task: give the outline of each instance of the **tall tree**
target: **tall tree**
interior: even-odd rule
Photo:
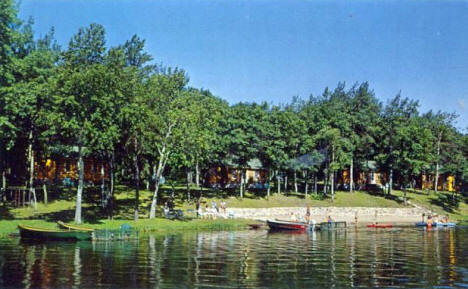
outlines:
[[[436,113],[430,111],[423,115],[423,119],[425,122],[425,127],[427,127],[431,130],[433,138],[432,139],[432,146],[433,150],[428,153],[433,155],[434,171],[434,189],[437,193],[438,189],[438,181],[440,173],[440,169],[443,159],[441,157],[445,150],[446,146],[448,146],[450,141],[450,137],[453,125],[452,124],[456,117],[456,115],[447,113],[440,111]]]
[[[418,110],[417,111],[418,102],[407,98],[402,98],[399,93],[396,97],[389,101],[389,103],[385,106],[380,122],[379,151],[377,158],[378,163],[383,170],[388,172],[388,186],[389,184],[388,194],[390,195],[393,187],[394,175],[395,170],[398,169],[399,158],[406,153],[405,148],[401,143],[401,137],[406,135],[406,127],[410,121],[417,116]]]
[[[83,159],[84,149],[91,144],[96,136],[93,125],[101,116],[101,109],[110,109],[106,105],[108,94],[104,77],[107,71],[103,64],[105,56],[105,31],[101,25],[92,24],[88,27],[79,29],[78,33],[73,36],[63,56],[63,63],[57,73],[54,100],[55,111],[51,116],[51,123],[55,124],[62,141],[69,145],[77,147],[78,161],[78,184],[76,202],[75,221],[78,225],[82,222],[82,199],[84,180],[84,164]]]

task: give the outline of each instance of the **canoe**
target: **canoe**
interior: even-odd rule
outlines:
[[[24,225],[18,225],[19,232],[22,239],[48,240],[89,240],[92,236],[92,232],[69,230],[58,230],[42,228],[33,227]]]
[[[309,227],[309,225],[305,223],[299,222],[295,222],[279,220],[267,220],[267,224],[271,230],[287,230],[306,231]]]
[[[346,229],[347,225],[347,223],[343,221],[339,221],[341,222],[323,222],[318,224],[318,229],[323,230],[331,230],[342,229]]]
[[[455,227],[456,225],[456,223],[449,222],[447,223],[437,222],[433,224],[433,226],[440,227]]]
[[[92,232],[95,230],[93,229],[88,227],[72,225],[71,224],[67,224],[61,221],[57,221],[58,226],[63,229],[78,231]]]
[[[394,226],[391,224],[368,224],[367,227],[372,228],[391,228]]]

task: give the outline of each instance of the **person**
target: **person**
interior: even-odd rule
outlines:
[[[329,215],[327,219],[328,224],[331,225],[331,224],[333,221],[333,220],[330,215]]]
[[[355,214],[354,218],[355,222],[355,225],[359,224],[358,223],[358,211],[356,211]]]
[[[200,198],[198,198],[196,202],[196,211],[197,217],[200,217],[201,213],[200,215],[201,209],[201,205]]]
[[[432,227],[433,219],[432,221],[432,217],[430,214],[427,218],[427,227],[430,228]]]
[[[220,205],[224,215],[225,213],[226,215],[226,203],[223,199],[223,201],[221,201]]]
[[[422,223],[426,222],[425,221],[425,213],[422,213]]]
[[[447,223],[449,222],[449,218],[448,215],[445,215],[442,220],[442,222]]]
[[[213,213],[218,212],[218,210],[217,203],[214,201],[212,201],[212,207]]]
[[[310,207],[311,206],[307,205],[305,217],[306,222],[309,223],[310,223]]]
[[[433,221],[434,223],[438,223],[439,222],[439,218],[438,215],[434,215]]]
[[[169,209],[168,202],[165,202],[164,205],[164,210],[163,208],[164,215],[167,219],[169,211]]]

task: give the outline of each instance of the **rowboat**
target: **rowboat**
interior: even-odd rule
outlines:
[[[91,239],[92,234],[91,232],[70,230],[58,230],[42,228],[33,227],[24,225],[18,225],[19,232],[22,239],[48,240],[87,240]]]
[[[391,224],[368,224],[367,227],[372,228],[391,228],[394,226]]]
[[[76,231],[92,232],[95,230],[93,229],[88,227],[72,225],[71,224],[67,224],[61,221],[57,221],[58,226],[63,229],[71,230]]]
[[[271,230],[289,230],[302,231],[306,231],[309,227],[310,226],[306,223],[299,222],[295,222],[280,220],[267,220],[267,224]]]

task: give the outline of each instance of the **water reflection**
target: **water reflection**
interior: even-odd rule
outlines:
[[[175,288],[205,288],[211,286],[226,288],[238,287],[255,288],[278,288],[293,287],[297,288],[330,287],[420,287],[445,286],[468,286],[467,229],[449,229],[428,231],[412,229],[370,230],[363,228],[351,228],[346,231],[319,232],[300,234],[272,233],[265,231],[207,232],[160,235],[146,235],[138,241],[126,242],[88,242],[66,243],[61,242],[25,243],[17,239],[0,239],[0,288]]]

